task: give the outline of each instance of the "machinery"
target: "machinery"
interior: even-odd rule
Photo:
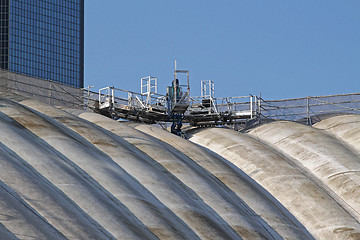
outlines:
[[[167,94],[166,94],[168,106],[168,116],[170,121],[172,121],[171,132],[180,136],[182,135],[181,129],[183,124],[182,123],[185,116],[185,113],[190,105],[190,95],[189,74],[189,70],[177,70],[176,61],[175,62],[174,80],[172,81],[172,85],[167,87]],[[180,84],[179,75],[183,75],[186,74],[186,84],[182,85]]]
[[[215,98],[215,88],[214,83],[210,80],[201,81],[201,97],[190,97],[189,70],[178,70],[175,62],[174,78],[171,83],[167,88],[166,95],[157,94],[157,78],[150,76],[141,79],[141,93],[137,93],[112,87],[107,87],[99,90],[99,96],[95,108],[100,113],[116,119],[125,119],[147,123],[172,123],[170,131],[175,134],[183,137],[182,128],[183,124],[187,123],[193,126],[210,126],[236,124],[241,124],[257,118],[260,113],[260,101],[256,96],[252,96],[219,98]]]

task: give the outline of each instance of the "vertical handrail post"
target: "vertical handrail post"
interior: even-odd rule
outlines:
[[[310,113],[310,98],[308,95],[307,100],[307,125],[310,125],[311,127],[312,123]]]
[[[253,96],[250,96],[250,108],[251,114],[250,115],[252,120],[253,116]]]

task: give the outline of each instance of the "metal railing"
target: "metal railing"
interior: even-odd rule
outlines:
[[[223,113],[248,112],[251,118],[255,117],[259,114],[260,108],[260,102],[257,96],[250,95],[248,96],[229,97],[221,98],[205,98],[201,96],[195,97],[191,97],[190,100],[191,101],[190,108],[194,108],[200,105],[203,105],[205,100],[207,102],[209,110],[213,113]]]
[[[90,92],[87,93],[86,90],[72,87],[51,81],[47,80],[39,79],[15,73],[10,72],[5,70],[0,70],[0,90],[11,93],[18,94],[22,96],[37,100],[56,106],[66,106],[74,108],[79,108],[83,109],[88,105],[88,101],[85,102],[85,99],[89,99],[88,95]]]
[[[311,125],[315,121],[320,120],[324,115],[333,114],[344,114],[342,113],[360,114],[360,93],[354,93],[352,94],[347,94],[323,96],[298,98],[294,99],[276,100],[272,100],[270,101],[261,99],[262,103],[261,113],[263,118],[289,120],[293,121],[306,120],[307,124]]]
[[[0,70],[0,91],[14,93],[53,105],[58,106],[66,106],[81,109],[97,109],[99,105],[107,102],[113,104],[121,104],[135,108],[148,109],[152,107],[157,107],[166,110],[167,103],[166,96],[155,93],[145,94],[141,94],[116,88],[110,87],[102,89],[98,92],[94,92],[89,89],[79,89],[46,80],[33,78],[3,70]],[[252,118],[278,119],[296,121],[305,121],[310,124],[321,119],[323,115],[345,113],[360,114],[360,93],[347,94],[300,98],[280,100],[265,100],[256,96],[231,97],[227,98],[216,98],[194,97],[190,97],[190,109],[203,104],[203,99],[208,99],[212,113],[222,113],[247,111],[250,112]]]
[[[130,108],[133,108],[141,110],[148,110],[152,107],[157,106],[166,106],[166,97],[162,95],[154,93],[148,94],[142,94],[113,87],[107,87],[99,90],[98,99],[100,107],[108,104],[108,106],[114,106],[117,104],[121,104]]]

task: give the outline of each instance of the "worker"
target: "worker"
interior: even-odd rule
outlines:
[[[177,129],[176,124],[174,121],[173,124],[171,126],[171,133],[176,134],[177,134]]]
[[[177,131],[177,135],[181,136],[182,120],[181,122],[181,119],[178,123],[176,131]]]
[[[175,85],[176,89],[175,87],[176,95],[176,101],[180,100],[181,96],[181,89],[179,85],[179,81],[177,78],[175,81]]]

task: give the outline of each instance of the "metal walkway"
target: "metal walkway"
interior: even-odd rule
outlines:
[[[141,93],[132,92],[112,87],[103,88],[99,90],[99,98],[96,105],[96,110],[101,113],[115,119],[126,119],[148,123],[163,122],[178,122],[178,124],[189,123],[193,126],[204,126],[247,123],[250,120],[256,119],[260,114],[260,102],[258,97],[252,95],[240,97],[214,98],[214,84],[211,80],[201,81],[201,96],[197,97],[190,97],[189,78],[189,71],[175,70],[174,79],[171,86],[167,87],[167,95],[162,95],[157,93],[157,79],[151,76],[141,79]],[[187,84],[181,85],[177,77],[179,73],[187,74],[186,78]]]

